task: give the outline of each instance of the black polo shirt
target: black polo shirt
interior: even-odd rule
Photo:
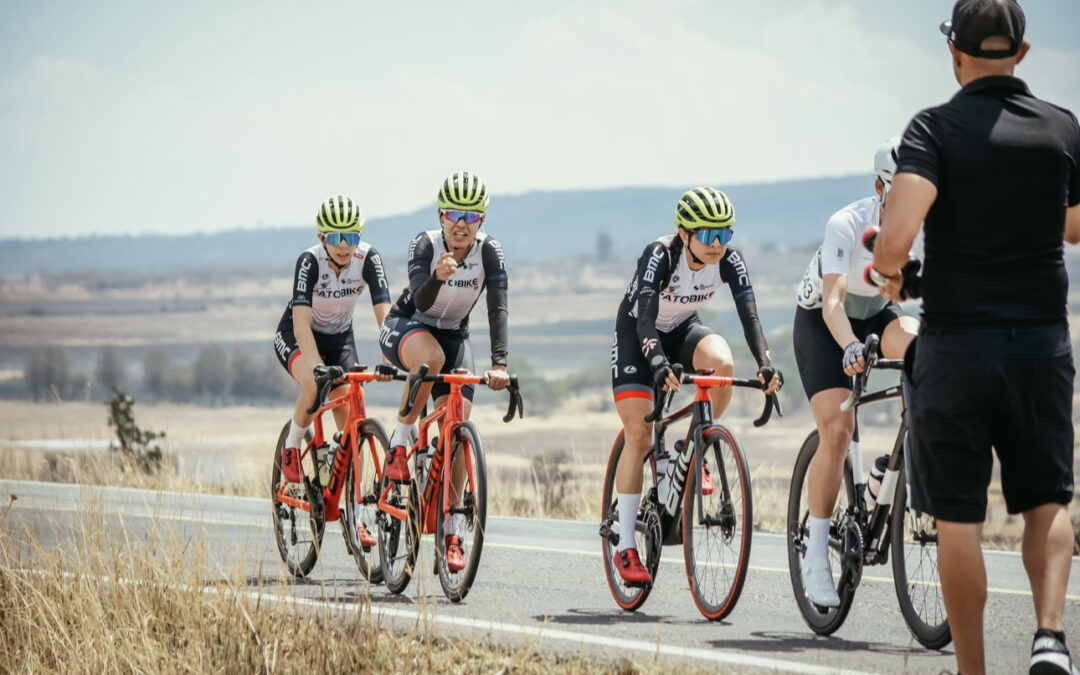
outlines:
[[[1024,82],[1011,76],[981,77],[961,89],[948,103],[916,114],[902,137],[897,172],[913,173],[932,181],[939,191],[925,221],[925,257],[922,285],[924,325],[931,327],[1021,325],[1058,322],[1066,318],[1068,279],[1063,258],[1066,208],[1080,203],[1080,127],[1072,112],[1034,97]]]

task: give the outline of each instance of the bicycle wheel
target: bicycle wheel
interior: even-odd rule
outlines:
[[[620,432],[611,451],[604,481],[603,494],[603,509],[604,519],[601,525],[602,551],[605,573],[610,590],[617,604],[624,610],[632,611],[642,606],[654,586],[657,576],[662,546],[662,535],[655,493],[656,480],[654,459],[651,454],[646,457],[641,493],[643,497],[639,506],[635,538],[639,555],[643,564],[652,576],[653,582],[642,586],[629,586],[623,582],[617,568],[617,554],[619,523],[617,492],[615,486],[616,471],[624,446],[624,434]]]
[[[855,585],[849,575],[843,574],[842,553],[844,533],[850,531],[850,514],[855,498],[854,483],[850,461],[845,457],[843,482],[834,511],[829,535],[830,543],[830,562],[835,575],[839,570],[841,580],[837,590],[841,604],[835,608],[823,608],[812,603],[806,598],[801,572],[808,536],[808,519],[809,515],[807,475],[811,462],[818,449],[819,435],[815,429],[805,440],[797,456],[789,493],[787,520],[788,556],[790,579],[798,607],[805,621],[814,632],[823,635],[831,634],[841,627],[849,612],[854,598]]]
[[[745,455],[735,435],[723,425],[708,430],[703,452],[696,452],[684,492],[683,531],[684,560],[689,584],[697,608],[708,620],[721,620],[733,610],[740,596],[748,572],[753,524],[751,481]],[[698,491],[696,487],[697,465],[704,457],[714,485],[711,494],[700,496],[704,523],[699,518],[697,507]]]
[[[322,495],[314,489],[308,480],[304,484],[288,483],[281,476],[280,456],[289,431],[290,424],[286,422],[275,448],[270,488],[275,538],[280,556],[291,574],[298,577],[306,577],[314,567],[318,559],[325,528],[325,513],[322,502]],[[280,501],[279,490],[284,485],[284,495],[308,504],[312,509],[307,510]]]
[[[389,441],[385,430],[376,419],[368,419],[361,425],[356,457],[350,458],[345,479],[343,498],[345,502],[345,517],[340,521],[347,546],[361,573],[370,583],[377,584],[382,582],[383,578],[380,556],[376,547],[363,548],[358,541],[358,527],[361,523],[369,533],[376,535],[378,531],[377,517],[378,513],[379,483],[375,463],[372,457],[372,449],[380,462],[386,455]],[[361,484],[356,486],[356,471],[359,465]]]
[[[466,421],[456,427],[451,461],[444,463],[443,471],[451,471],[451,477],[456,467],[463,481],[460,488],[456,491],[451,480],[451,509],[461,543],[465,566],[461,571],[455,572],[450,570],[447,564],[445,552],[445,491],[439,485],[436,518],[435,562],[440,582],[446,596],[452,602],[460,602],[468,593],[475,578],[482,552],[486,521],[486,469],[484,452],[478,431],[471,422]],[[469,471],[470,476],[466,477],[465,471]]]
[[[408,585],[414,571],[420,542],[419,525],[420,521],[419,506],[419,496],[415,480],[402,483],[390,480],[384,476],[379,492],[380,496],[389,485],[388,504],[404,510],[408,516],[404,522],[380,510],[376,517],[379,526],[377,535],[382,573],[388,589],[393,593],[400,594]]]
[[[935,518],[923,513],[916,518],[907,509],[907,494],[906,467],[901,467],[890,517],[891,552],[894,582],[901,612],[912,634],[921,645],[938,651],[952,641],[942,594],[937,563],[937,534]]]

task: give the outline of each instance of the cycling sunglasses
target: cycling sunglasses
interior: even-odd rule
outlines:
[[[359,232],[346,232],[342,233],[334,232],[325,234],[325,243],[332,247],[337,246],[344,242],[351,246],[358,246],[361,236]]]
[[[460,220],[464,219],[465,223],[469,225],[475,224],[480,221],[484,214],[476,211],[454,210],[443,210],[443,215],[455,223]]]
[[[719,239],[721,245],[726,245],[733,238],[733,229],[729,227],[723,228],[699,228],[694,230],[694,235],[697,240],[707,246],[711,246],[716,239]]]

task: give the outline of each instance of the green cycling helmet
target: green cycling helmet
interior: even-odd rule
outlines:
[[[483,213],[487,210],[490,200],[486,186],[479,176],[467,171],[454,173],[445,179],[438,193],[438,208],[445,210],[450,209],[474,211]]]
[[[735,217],[733,205],[727,196],[723,192],[711,187],[696,187],[683,194],[676,206],[675,219],[675,232],[681,227],[692,230],[703,227],[712,228],[729,228],[735,226]]]
[[[361,209],[349,197],[338,195],[326,199],[322,204],[317,214],[316,221],[318,230],[323,233],[344,232],[362,232],[365,222]]]

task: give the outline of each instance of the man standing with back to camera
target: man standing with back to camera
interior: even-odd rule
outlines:
[[[942,30],[947,36],[955,76],[962,88],[949,102],[916,114],[903,136],[889,206],[875,249],[874,267],[891,281],[881,292],[894,300],[900,295],[900,271],[919,226],[925,220],[925,259],[922,283],[923,327],[916,342],[912,380],[910,470],[923,507],[937,519],[939,571],[960,673],[984,673],[983,620],[988,584],[980,545],[994,448],[1000,460],[1002,488],[1008,512],[1024,514],[1023,562],[1030,581],[1037,622],[1030,673],[1078,673],[1066,647],[1062,622],[1074,537],[1066,508],[1073,496],[1073,446],[1072,401],[1074,373],[1066,309],[1068,285],[1063,242],[1080,243],[1080,127],[1071,111],[1037,99],[1012,71],[1028,52],[1023,11],[1014,0],[958,0]]]

